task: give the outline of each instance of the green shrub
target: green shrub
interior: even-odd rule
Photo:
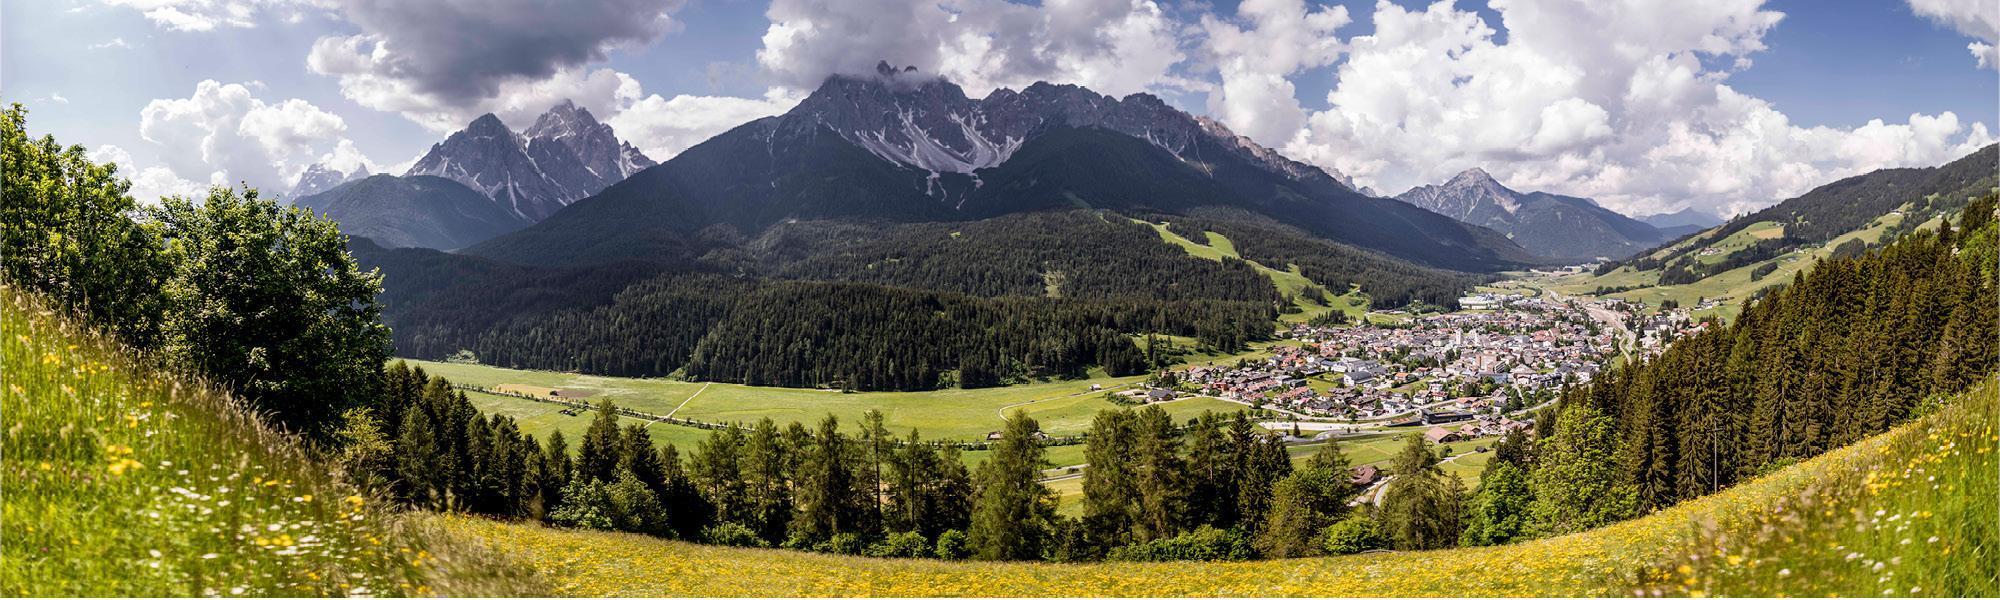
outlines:
[[[703,528],[701,536],[706,543],[726,546],[759,548],[768,547],[769,543],[747,527],[739,523],[733,522],[725,522]]]
[[[1252,552],[1248,539],[1240,531],[1219,529],[1205,525],[1197,529],[1174,537],[1123,546],[1112,549],[1107,558],[1111,560],[1142,562],[1243,560],[1251,558]]]
[[[915,531],[891,533],[887,538],[867,547],[866,556],[881,558],[920,558],[930,556],[933,551],[931,543],[922,534]]]
[[[960,530],[952,529],[940,533],[936,542],[935,555],[939,558],[949,560],[961,560],[969,557],[970,553],[967,534]]]
[[[1356,514],[1324,529],[1321,537],[1323,549],[1329,554],[1336,555],[1351,554],[1387,547],[1388,540],[1375,520],[1364,514]]]
[[[855,533],[848,532],[836,534],[817,548],[821,551],[846,555],[862,555],[870,546],[865,538]]]

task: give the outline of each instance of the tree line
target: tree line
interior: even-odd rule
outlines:
[[[468,349],[486,364],[626,376],[660,376],[677,373],[693,379],[794,387],[842,387],[860,390],[926,390],[952,386],[979,387],[1043,379],[1080,377],[1095,367],[1116,375],[1136,374],[1155,367],[1131,338],[1142,333],[1187,336],[1216,351],[1233,352],[1273,336],[1274,300],[985,297],[867,283],[777,280],[693,272],[639,274],[636,266],[610,267],[601,275],[580,270],[523,268],[423,250],[384,250],[356,244],[359,255],[393,284],[383,302],[402,355],[438,359]],[[427,287],[440,273],[463,276],[455,285]],[[1274,289],[1260,275],[1259,289]]]

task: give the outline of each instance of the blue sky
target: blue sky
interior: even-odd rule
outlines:
[[[1512,186],[1590,195],[1634,214],[1695,206],[1722,213],[1742,210],[1859,169],[1937,162],[1986,139],[2000,120],[2000,77],[1968,51],[2000,17],[1980,14],[1979,0],[1914,0],[1907,2],[1848,0],[1688,0],[1685,21],[1661,29],[1711,30],[1728,47],[1694,47],[1699,36],[1649,41],[1617,61],[1593,57],[1618,53],[1543,31],[1526,38],[1504,26],[1506,15],[1545,15],[1589,5],[1563,0],[1466,1],[1433,9],[1428,2],[1257,0],[1256,5],[1175,0],[1076,0],[1097,9],[1058,15],[1055,8],[997,0],[895,1],[609,0],[605,5],[553,3],[568,14],[617,9],[605,19],[534,13],[545,2],[496,0],[488,10],[529,24],[562,19],[586,57],[522,55],[523,75],[494,66],[495,93],[480,97],[437,95],[438,81],[408,74],[410,64],[464,70],[465,60],[428,57],[410,41],[466,35],[446,13],[433,29],[365,0],[58,0],[8,4],[0,18],[0,65],[5,99],[31,108],[30,129],[98,150],[136,176],[152,168],[143,193],[255,176],[254,186],[283,189],[304,166],[342,151],[380,169],[404,163],[479,112],[493,109],[518,128],[545,102],[571,95],[652,154],[670,154],[731,124],[784,109],[827,72],[843,70],[874,54],[902,54],[965,85],[972,93],[1044,78],[1074,81],[1107,92],[1153,91],[1189,112],[1214,116],[1259,142],[1391,192],[1472,166],[1486,167]],[[1675,59],[1690,59],[1703,82],[1668,107],[1615,93],[1662,72]],[[385,62],[316,69],[308,65],[320,43],[350,39],[401,51]],[[1641,6],[1605,10],[1572,24],[1578,33],[1630,29],[1629,38],[1647,37],[1645,18],[1684,17]],[[815,27],[792,46],[767,50],[767,30],[809,22]],[[870,29],[867,18],[904,12],[921,36]],[[1393,53],[1461,44],[1427,62],[1390,64]],[[1378,33],[1378,18],[1395,18],[1396,48],[1356,43]],[[970,57],[950,42],[970,32],[1001,49]],[[1741,173],[1709,176],[1732,152],[1757,158]],[[482,36],[535,35],[534,28],[481,21]],[[1009,48],[1040,60],[981,69]],[[1369,83],[1405,72],[1419,78],[1400,91]],[[1494,90],[1532,90],[1519,106],[1491,100]],[[1228,48],[1216,26],[1240,30],[1249,41]],[[1787,120],[1783,143],[1757,142],[1773,138],[1770,114]],[[562,89],[568,78],[599,77],[591,91]],[[1468,15],[1494,31],[1484,38],[1454,19]],[[652,14],[670,15],[670,25],[630,27]],[[154,112],[151,134],[140,127],[148,105],[173,101]],[[358,61],[367,54],[322,50],[322,58]],[[1135,27],[1151,27],[1140,39],[1108,40]],[[1310,44],[1305,57],[1264,60]],[[1824,145],[1863,148],[1843,153],[1820,151]]]

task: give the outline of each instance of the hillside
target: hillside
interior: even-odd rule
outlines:
[[[148,596],[543,595],[548,592],[532,575],[427,524],[393,512],[342,482],[321,457],[309,455],[294,438],[266,426],[232,399],[206,385],[159,372],[111,340],[83,330],[15,288],[0,286],[0,357],[7,366],[7,389],[0,409],[8,418],[0,470],[6,490],[0,540],[0,593],[9,596]]]
[[[2000,534],[1993,519],[2000,468],[1996,419],[2000,397],[1990,382],[1926,418],[1701,499],[1689,501],[1644,517],[1583,533],[1498,547],[1422,552],[1393,552],[1318,559],[1208,563],[1106,563],[1081,565],[872,559],[688,544],[626,534],[577,532],[459,517],[442,519],[446,528],[518,551],[568,596],[787,596],[814,595],[899,596],[954,595],[989,596],[1619,596],[1639,594],[1749,596],[1857,595],[1990,596],[2000,591],[1993,565],[2000,564]]]
[[[1735,218],[1722,225],[1686,236],[1630,258],[1601,265],[1595,272],[1547,279],[1548,285],[1564,293],[1609,296],[1656,305],[1670,300],[1692,308],[1709,299],[1698,314],[1733,315],[1742,302],[1810,267],[1817,259],[1852,255],[1887,243],[1909,232],[1937,227],[1943,218],[1956,218],[1969,200],[2000,189],[1993,171],[2000,162],[2000,146],[1990,146],[1939,167],[1884,169],[1827,184],[1763,210]]]
[[[324,192],[297,198],[293,205],[311,209],[338,222],[343,233],[366,238],[387,247],[419,247],[449,250],[463,247],[527,226],[532,222],[495,203],[484,195],[452,180],[439,177],[376,175],[344,183]]]

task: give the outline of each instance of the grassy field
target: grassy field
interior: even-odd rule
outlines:
[[[892,560],[695,545],[625,534],[575,532],[467,518],[444,518],[447,529],[490,540],[539,568],[564,594],[590,596],[1414,596],[1733,595],[1738,596],[1911,595],[1976,597],[2000,594],[1996,578],[2000,482],[1995,387],[1961,397],[1937,415],[1718,493],[1603,529],[1500,547],[1420,552],[1391,552],[1327,558],[1225,563],[1143,563],[1057,564]]]
[[[1356,287],[1324,303],[1301,297],[1301,291],[1315,283],[1302,274],[1296,265],[1288,265],[1282,270],[1253,261],[1245,261],[1271,280],[1280,292],[1293,296],[1298,312],[1281,315],[1280,320],[1289,323],[1305,322],[1333,310],[1343,311],[1352,319],[1360,319],[1368,310],[1369,298]],[[1205,232],[1206,243],[1197,243],[1168,229],[1166,223],[1148,223],[1167,241],[1180,247],[1193,256],[1209,260],[1220,261],[1224,258],[1242,259],[1231,240],[1217,232]]]
[[[489,388],[507,384],[590,391],[589,403],[603,398],[639,411],[711,422],[752,423],[767,416],[781,424],[797,421],[812,424],[832,413],[847,427],[855,427],[868,409],[883,411],[888,428],[900,435],[915,427],[925,438],[976,441],[999,429],[1006,415],[1019,410],[1037,419],[1046,433],[1059,436],[1084,432],[1096,412],[1117,406],[1103,398],[1104,392],[1143,381],[1143,376],[1040,383],[969,390],[954,388],[934,391],[845,393],[806,389],[680,382],[658,379],[621,378],[502,368],[483,365],[411,360],[411,364],[457,383]],[[547,431],[560,429],[573,440],[588,424],[590,415],[563,416],[556,405],[476,392],[467,395],[484,410],[507,414],[521,421],[523,430],[544,438]],[[1193,398],[1161,405],[1180,420],[1208,411],[1235,412],[1244,406],[1208,398]],[[651,430],[657,441],[705,439],[705,430],[656,423]],[[1092,384],[1104,388],[1091,392]]]
[[[533,575],[422,521],[391,513],[339,481],[321,458],[308,455],[294,439],[268,428],[219,391],[163,374],[136,360],[115,343],[79,329],[12,288],[0,287],[0,357],[6,368],[4,453],[0,453],[0,485],[5,491],[0,524],[0,596],[305,596],[546,595],[550,590]]]

